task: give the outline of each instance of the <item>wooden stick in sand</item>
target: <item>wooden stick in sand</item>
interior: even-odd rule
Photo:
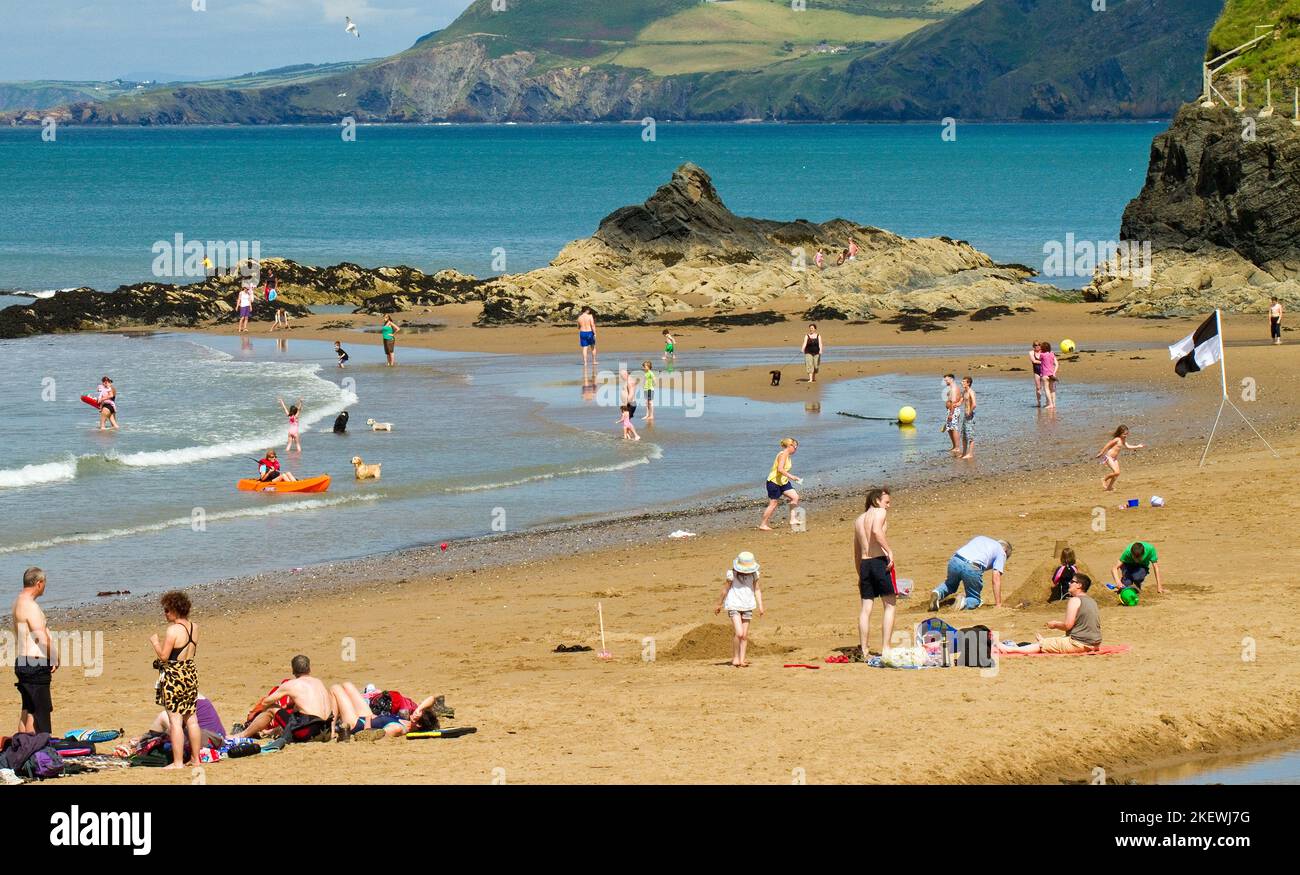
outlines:
[[[606,649],[606,644],[605,631],[603,621],[603,610],[601,602],[598,601],[598,614],[602,647],[597,656],[602,659],[608,659],[612,658],[612,654]]]

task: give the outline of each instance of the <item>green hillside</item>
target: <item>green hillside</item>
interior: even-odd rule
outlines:
[[[1276,27],[1276,38],[1267,39],[1245,53],[1224,70],[1216,80],[1216,85],[1223,94],[1235,98],[1235,90],[1225,82],[1238,70],[1248,76],[1247,101],[1254,106],[1264,102],[1265,79],[1272,78],[1274,101],[1289,105],[1292,89],[1300,85],[1300,0],[1227,0],[1223,12],[1210,35],[1206,58],[1215,57],[1265,32],[1256,25],[1272,25]]]

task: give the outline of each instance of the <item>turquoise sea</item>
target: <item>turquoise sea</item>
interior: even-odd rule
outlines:
[[[641,125],[459,126],[360,127],[355,142],[344,142],[336,127],[220,128],[60,128],[53,142],[42,142],[39,128],[0,129],[0,269],[0,291],[56,289],[84,285],[105,288],[152,278],[152,245],[182,234],[187,239],[258,242],[262,256],[281,256],[318,265],[349,261],[369,266],[403,263],[429,270],[451,267],[482,276],[495,274],[494,250],[504,250],[506,273],[546,264],[566,242],[592,233],[602,217],[623,205],[643,201],[684,161],[693,161],[710,173],[724,201],[738,213],[767,218],[849,219],[910,236],[944,235],[968,240],[997,259],[1041,267],[1047,240],[1116,240],[1123,207],[1142,187],[1150,144],[1165,123],[958,125],[956,142],[943,142],[938,125],[663,124],[652,142],[643,141]],[[1064,277],[1057,285],[1082,285],[1082,278]]]

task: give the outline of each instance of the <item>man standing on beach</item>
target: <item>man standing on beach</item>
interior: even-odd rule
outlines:
[[[637,394],[638,379],[629,372],[626,366],[622,366],[619,373],[620,391],[620,406],[628,409],[629,417],[634,416],[637,408],[636,398]]]
[[[962,454],[960,458],[967,460],[973,459],[973,452],[975,436],[974,421],[977,404],[976,394],[973,389],[971,376],[962,378],[962,389],[960,403],[961,414],[959,424],[962,441]]]
[[[580,346],[583,358],[584,372],[589,363],[594,368],[597,358],[594,311],[588,306],[583,306],[578,318],[578,324],[580,335]]]
[[[955,592],[960,582],[964,595],[961,609],[971,610],[980,606],[984,572],[992,571],[995,605],[1002,608],[1001,586],[1003,573],[1012,551],[1011,543],[982,536],[976,536],[956,552],[949,561],[945,582],[932,592],[928,608],[932,612],[937,611],[942,601]]]
[[[958,446],[958,434],[959,430],[961,391],[957,385],[955,375],[949,372],[943,376],[944,390],[944,399],[946,411],[941,430],[949,434],[952,445],[950,453],[955,456],[960,455],[961,451]]]
[[[858,624],[861,650],[864,662],[869,656],[868,642],[870,621],[874,598],[879,597],[883,603],[881,655],[890,648],[896,605],[897,590],[893,575],[894,559],[887,537],[887,513],[892,500],[888,487],[870,490],[866,498],[865,511],[855,520],[853,553],[855,569],[858,575],[861,604]]]
[[[14,638],[17,648],[15,667],[16,683],[22,701],[18,732],[52,732],[51,725],[52,704],[51,689],[52,675],[57,669],[57,654],[51,643],[51,637],[44,611],[36,601],[46,590],[46,575],[39,567],[29,567],[23,575],[23,589],[14,601],[11,611],[14,625]]]
[[[1284,312],[1283,306],[1275,295],[1271,300],[1271,304],[1269,308],[1270,334],[1273,344],[1278,345],[1282,343],[1281,334],[1281,325]]]

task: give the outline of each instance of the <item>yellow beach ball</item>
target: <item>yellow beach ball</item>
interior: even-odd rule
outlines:
[[[1076,348],[1076,343],[1072,340],[1067,338],[1061,341],[1060,348],[1062,353],[1066,353],[1067,354],[1075,352]]]
[[[910,425],[915,422],[917,413],[913,407],[909,406],[903,406],[898,413],[898,423],[905,425]]]

